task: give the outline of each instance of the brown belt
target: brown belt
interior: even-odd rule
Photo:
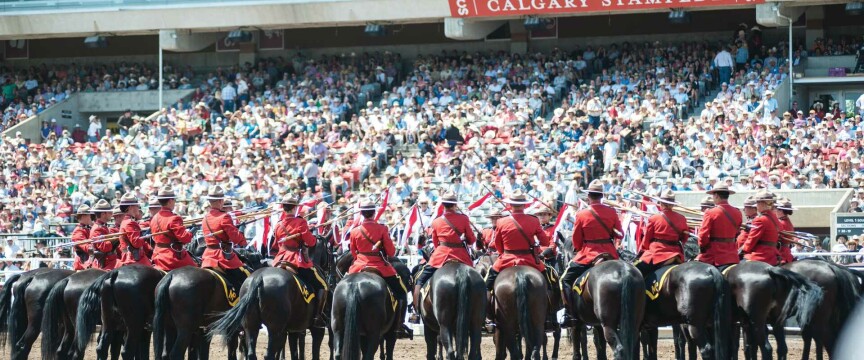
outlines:
[[[207,244],[206,247],[206,248],[211,249],[217,249],[221,250],[223,249],[223,245],[222,244],[218,245]]]
[[[155,243],[155,247],[160,248],[167,248],[172,249],[172,244],[160,243]]]
[[[439,242],[440,247],[441,246],[453,248],[464,248],[464,247],[463,243],[442,242]]]
[[[529,249],[523,249],[521,250],[504,250],[504,253],[507,254],[511,254],[524,255],[528,254],[529,255],[533,255],[533,251]]]
[[[777,246],[777,242],[775,240],[774,242],[768,241],[760,241],[755,245],[760,246],[766,246],[775,247]]]
[[[376,256],[380,257],[381,256],[380,252],[358,252],[359,255],[372,256]]]
[[[584,243],[599,244],[603,244],[607,243],[611,244],[613,243],[612,239],[607,239],[599,239],[587,240],[583,240]]]
[[[655,239],[652,240],[663,244],[674,246],[676,246],[680,245],[680,242],[676,240],[660,239],[655,238]]]
[[[291,247],[282,245],[281,248],[287,251],[292,251],[297,252],[301,250],[299,247]]]
[[[727,243],[735,243],[736,241],[736,239],[732,238],[725,238],[711,237],[709,238],[710,242]]]

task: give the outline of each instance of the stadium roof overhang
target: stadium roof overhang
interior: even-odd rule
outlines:
[[[139,2],[132,0],[113,7],[89,8],[68,8],[41,10],[14,8],[8,5],[0,5],[0,40],[107,35],[129,35],[156,34],[161,29],[183,29],[195,33],[230,31],[244,28],[268,30],[273,29],[349,26],[363,25],[372,22],[385,24],[400,23],[439,23],[448,18],[470,18],[469,22],[498,21],[523,18],[527,16],[579,16],[658,12],[665,12],[671,9],[686,9],[690,11],[703,11],[738,8],[752,8],[769,0],[434,0],[415,1],[395,0],[280,0],[225,1],[215,0],[211,3],[182,1],[169,5],[125,5]],[[823,5],[848,2],[848,0],[791,0],[776,2],[785,6]],[[58,3],[64,0],[55,0],[49,3]]]

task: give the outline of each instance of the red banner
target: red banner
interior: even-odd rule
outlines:
[[[634,11],[649,9],[663,9],[701,7],[718,7],[763,4],[766,0],[449,0],[452,17],[484,17],[507,16],[538,15],[597,12]]]
[[[284,41],[283,30],[259,30],[259,37],[258,46],[259,50],[284,50]]]

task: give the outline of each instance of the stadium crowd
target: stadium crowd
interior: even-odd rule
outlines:
[[[599,178],[610,195],[635,190],[655,195],[664,190],[702,191],[724,182],[736,190],[858,187],[864,183],[864,166],[858,153],[864,149],[863,99],[852,109],[778,105],[772,94],[786,76],[788,43],[769,47],[752,41],[753,32],[733,42],[629,43],[527,54],[446,52],[409,61],[391,53],[268,59],[196,76],[190,69],[168,69],[171,86],[196,88],[194,96],[147,119],[128,112],[117,121],[117,130],[102,129],[101,120],[91,117],[89,127],[71,130],[44,123],[43,143],[26,145],[19,134],[0,141],[0,233],[65,234],[64,225],[77,207],[132,191],[144,202],[162,186],[171,185],[182,200],[174,211],[189,216],[204,214],[208,187],[221,183],[238,208],[271,203],[289,191],[296,192],[303,202],[318,199],[347,209],[359,198],[389,190],[387,224],[396,225],[412,205],[419,204],[423,218],[431,217],[439,195],[450,189],[468,204],[492,190],[499,196],[520,189],[557,208],[563,203],[575,203],[582,187]],[[13,91],[38,76],[32,100],[13,102],[8,115],[16,117],[73,91],[137,90],[154,88],[153,69],[137,64],[41,67],[15,73]],[[11,238],[0,246],[5,258],[21,257],[21,245]],[[849,211],[861,211],[864,191],[858,191]],[[6,269],[33,265],[5,262]]]

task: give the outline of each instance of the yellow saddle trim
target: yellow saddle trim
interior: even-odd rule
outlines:
[[[668,276],[675,268],[680,265],[674,265],[667,269],[667,271],[663,274],[658,282],[654,283],[650,289],[646,287],[646,294],[650,300],[654,300],[658,298],[662,290],[663,286],[666,282]]]
[[[216,278],[221,282],[229,306],[234,307],[238,303],[239,299],[238,295],[232,290],[229,287],[222,275],[215,271],[211,269],[207,268],[202,268],[209,272]],[[248,271],[243,270],[248,276]]]
[[[729,271],[733,268],[739,265],[737,264],[733,264],[722,271],[722,275],[725,277],[727,276]]]
[[[585,276],[583,277],[582,277],[581,281],[578,281],[573,285],[572,290],[576,292],[579,296],[580,295],[582,294],[584,285],[587,283],[588,279],[590,276],[590,272],[586,272]]]
[[[308,285],[306,285],[300,281],[299,277],[295,275],[294,278],[297,285],[300,290],[301,294],[302,297],[307,304],[311,302],[315,297],[315,293],[309,291]]]

